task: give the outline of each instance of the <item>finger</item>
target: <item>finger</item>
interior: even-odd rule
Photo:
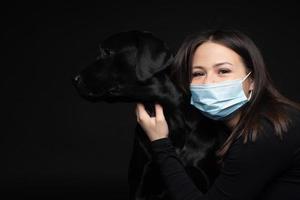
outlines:
[[[164,120],[165,118],[164,117],[163,108],[160,104],[156,103],[155,105],[156,119],[159,120]]]
[[[137,107],[139,119],[146,119],[146,120],[150,118],[150,117],[146,111],[144,105],[141,103],[137,103]]]

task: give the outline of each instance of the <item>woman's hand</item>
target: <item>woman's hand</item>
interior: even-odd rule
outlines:
[[[168,137],[169,132],[167,123],[164,116],[162,106],[159,104],[155,104],[155,110],[156,116],[154,117],[150,117],[142,103],[137,103],[136,110],[137,121],[141,126],[146,133],[151,142],[152,141],[162,138],[164,138]]]

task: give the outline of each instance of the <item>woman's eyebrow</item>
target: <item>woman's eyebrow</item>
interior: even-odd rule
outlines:
[[[227,62],[223,62],[219,63],[214,64],[213,68],[214,67],[217,67],[221,65],[227,64],[232,65],[231,63]]]
[[[234,65],[229,62],[219,62],[221,63],[217,63],[212,66],[214,67],[218,67],[225,64],[228,64],[233,66]],[[193,68],[197,68],[201,69],[205,68],[205,67],[198,65],[197,66],[193,66]]]
[[[193,68],[197,68],[202,69],[204,67],[200,66],[193,66]]]

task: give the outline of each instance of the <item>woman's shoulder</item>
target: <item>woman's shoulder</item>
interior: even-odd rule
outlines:
[[[298,124],[300,123],[295,123],[300,121],[300,108],[298,108],[298,109],[292,106],[288,105],[284,105],[282,106],[284,110],[285,110],[288,115],[289,119],[292,119],[290,120],[294,121],[294,123]]]
[[[271,120],[267,116],[263,115],[259,115],[257,119],[259,124],[259,129],[256,129],[256,132],[252,131],[246,136],[249,143],[248,145],[259,146],[259,145],[263,147],[270,144],[280,144],[280,146],[289,148],[292,145],[300,147],[300,110],[296,109],[291,106],[282,106],[283,111],[281,117],[281,121],[286,121],[286,124],[281,126],[281,130],[282,130],[281,134],[277,132],[280,128],[279,122],[275,122]],[[244,147],[245,139],[244,137],[240,136],[233,142],[237,145],[240,145]]]
[[[280,106],[280,109],[269,110],[266,112],[270,113],[268,115],[272,114],[272,112],[277,112],[277,113],[276,117],[277,121],[277,123],[269,119],[271,118],[265,115],[260,115],[259,120],[264,128],[271,131],[276,131],[276,130],[278,127],[278,125],[282,124],[283,121],[287,122],[286,125],[286,131],[290,130],[292,128],[296,129],[295,128],[299,129],[300,127],[300,107],[298,108],[295,107],[290,105],[283,104],[277,106]],[[265,111],[266,111],[266,109],[262,109]],[[281,123],[278,122],[279,121],[281,121]]]
[[[297,139],[298,144],[299,144],[298,146],[300,146],[300,114],[300,110],[296,108],[288,106],[284,109],[286,109],[288,116],[288,117],[290,121],[289,126],[287,128],[287,134],[290,134],[293,138]]]
[[[259,130],[254,140],[253,139],[254,135],[248,135],[248,139],[246,143],[243,136],[239,137],[234,141],[229,150],[228,157],[230,160],[240,158],[243,162],[245,161],[244,157],[261,157],[265,159],[269,159],[271,163],[275,155],[277,155],[278,159],[286,159],[290,161],[294,159],[295,153],[299,154],[300,142],[300,112],[290,107],[289,108],[285,108],[287,112],[289,117],[292,121],[292,122],[285,132],[284,131],[281,138],[276,132],[276,126],[269,120],[265,117],[261,117],[259,120],[263,128]]]
[[[287,121],[286,126],[283,127],[283,132],[290,133],[300,133],[300,108],[299,108],[289,105],[288,105],[285,104],[280,107],[282,108],[281,110],[282,114],[281,112],[278,116],[280,119],[281,117],[281,121]],[[276,125],[279,123],[273,125],[276,130]],[[300,134],[298,134],[296,135],[293,136],[299,136],[300,138]]]
[[[285,115],[281,115],[280,117],[284,118],[284,119],[287,123],[281,127],[282,132],[280,135],[278,132],[279,126],[280,128],[278,121],[277,123],[271,122],[268,118],[264,117],[261,118],[262,128],[261,132],[257,138],[257,139],[262,141],[263,142],[267,141],[268,142],[275,142],[279,144],[283,147],[285,147],[291,150],[299,149],[300,145],[300,110],[294,107],[287,105],[283,105],[282,108],[284,112]]]

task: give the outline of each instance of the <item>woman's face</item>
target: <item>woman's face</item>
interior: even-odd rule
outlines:
[[[208,41],[200,45],[196,50],[193,57],[192,66],[192,79],[191,84],[201,84],[216,83],[224,81],[244,78],[247,74],[246,68],[240,56],[232,50],[222,45],[212,42]],[[248,98],[249,91],[253,89],[254,83],[251,79],[249,74],[247,79],[243,83],[243,88],[246,95]]]

